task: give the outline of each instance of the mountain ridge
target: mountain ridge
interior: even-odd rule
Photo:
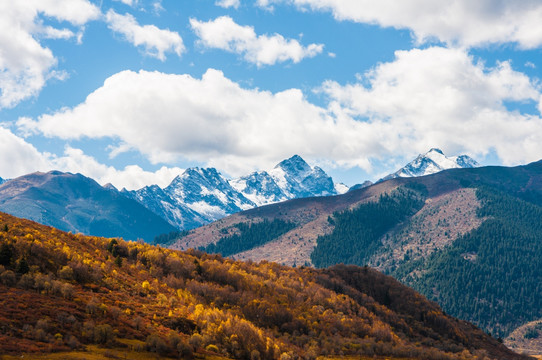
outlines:
[[[179,175],[167,186],[160,191],[156,188],[148,186],[138,190],[130,191],[122,190],[122,194],[135,200],[169,221],[173,225],[185,231],[220,219],[228,215],[260,206],[297,198],[335,195],[346,190],[344,186],[334,183],[332,178],[317,166],[312,167],[297,154],[282,161],[269,171],[257,171],[245,176],[228,180],[214,168],[189,168]]]
[[[104,188],[93,180],[80,174],[63,173],[58,171],[52,171],[47,173],[37,172],[13,179],[0,185],[0,210],[49,225],[54,226],[66,231],[81,232],[93,235],[110,236],[119,236],[135,240],[140,237],[150,242],[159,231],[168,232],[175,229],[167,222],[136,202],[127,198],[112,190]]]

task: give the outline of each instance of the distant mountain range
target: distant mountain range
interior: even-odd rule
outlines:
[[[396,178],[403,178],[425,176],[437,173],[444,170],[459,168],[474,168],[480,166],[477,161],[466,155],[462,155],[449,157],[444,154],[443,151],[437,148],[431,148],[428,152],[419,155],[413,160],[406,165],[395,172],[386,176],[376,182],[379,182]],[[348,189],[351,191],[363,188],[374,184],[370,181],[366,181],[362,183],[354,185]]]
[[[350,189],[345,185],[337,183],[318,166],[311,167],[301,156],[296,155],[281,162],[269,171],[259,171],[234,179],[227,179],[214,168],[189,168],[179,175],[167,186],[162,188],[157,185],[151,185],[134,191],[118,190],[110,184],[101,186],[91,179],[79,174],[62,173],[57,171],[31,174],[8,181],[0,180],[0,210],[19,216],[27,218],[68,231],[79,232],[86,234],[112,237],[119,236],[129,239],[141,238],[149,242],[156,235],[177,230],[190,230],[223,218],[231,214],[261,206],[299,198],[318,197],[343,194]],[[421,156],[412,163],[396,173],[400,176],[413,176],[451,167],[474,166],[477,162],[465,156],[446,158],[440,150],[434,149]],[[371,182],[366,182],[361,187],[368,186]],[[132,201],[138,202],[136,207]]]
[[[347,191],[348,187],[341,184],[335,184],[330,176],[317,166],[311,167],[300,156],[296,155],[281,162],[268,172],[264,171],[254,172],[246,176],[229,180],[224,177],[214,168],[190,168],[186,170],[163,189],[155,185],[149,186],[133,191],[121,190],[122,194],[137,201],[179,229],[191,229],[216,220],[237,212],[272,203],[298,198],[334,195]]]

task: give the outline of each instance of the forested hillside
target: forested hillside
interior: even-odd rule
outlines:
[[[234,225],[234,233],[222,238],[217,242],[204,247],[200,247],[200,250],[210,253],[217,253],[226,256],[232,255],[238,253],[255,248],[268,242],[282,235],[295,227],[295,224],[278,219],[271,221],[264,219],[264,221],[252,223],[239,223]]]
[[[486,219],[479,228],[457,239],[444,251],[435,253],[428,258],[405,264],[396,269],[392,274],[438,302],[447,311],[456,316],[476,323],[498,336],[505,336],[517,327],[527,322],[542,318],[542,208],[535,205],[487,187],[480,187],[476,193],[483,206],[478,210],[478,217]]]
[[[406,245],[418,239],[399,239],[396,234],[418,238],[427,237],[426,229],[416,222],[417,230],[413,226],[411,216],[424,205],[424,185],[411,183],[408,187],[399,188],[389,195],[383,194],[376,202],[364,204],[354,209],[335,213],[328,219],[334,228],[331,233],[319,237],[311,259],[318,268],[343,263],[362,266],[374,261],[376,255],[386,254],[391,260],[383,270],[437,302],[452,315],[472,322],[498,337],[505,337],[516,328],[528,322],[542,318],[542,207],[536,205],[538,198],[535,192],[514,192],[510,195],[494,187],[481,185],[474,190],[480,206],[475,213],[481,224],[471,231],[454,239],[450,239],[448,244],[440,249],[434,249],[426,256],[410,256],[421,250],[412,247],[400,257],[394,256],[386,240],[391,234],[393,242],[403,241]],[[453,214],[449,214],[447,218],[441,219],[433,226],[442,228],[455,219]],[[397,231],[406,227],[410,232]]]
[[[408,187],[401,187],[388,194],[382,194],[377,201],[363,204],[354,209],[335,213],[328,220],[334,228],[332,233],[318,237],[316,247],[311,256],[312,263],[319,268],[341,263],[363,265],[367,264],[369,259],[382,245],[380,238],[389,230],[412,215],[424,205],[424,186],[415,186],[419,191],[412,190]]]
[[[389,277],[367,268],[341,266],[324,270],[305,268],[295,269],[268,262],[243,263],[196,251],[180,252],[136,242],[75,235],[0,213],[0,353],[17,354],[71,351],[89,356],[105,347],[109,356],[133,357],[151,352],[157,356],[179,358],[222,356],[239,359],[310,359],[327,355],[382,356],[404,358],[446,359],[486,358],[519,359],[523,357],[507,350],[503,345],[468,323],[456,320],[443,313],[435,304]]]

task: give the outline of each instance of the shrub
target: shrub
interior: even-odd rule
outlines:
[[[26,274],[22,275],[17,285],[24,289],[32,289],[34,286],[34,277],[30,274]]]
[[[70,266],[66,265],[67,266],[63,266],[58,272],[58,277],[65,280],[73,280],[74,278],[74,272],[72,268]]]
[[[184,341],[180,341],[177,345],[177,350],[179,354],[179,357],[183,359],[191,359],[193,356],[194,349],[193,348],[188,342]]]
[[[10,245],[6,243],[2,243],[2,245],[0,248],[0,265],[10,266],[13,255],[13,247]]]
[[[114,337],[113,328],[108,324],[102,324],[94,327],[94,342],[100,344],[105,344],[113,341]]]
[[[202,346],[203,342],[203,338],[200,334],[196,333],[192,335],[189,340],[189,344],[195,348],[196,349],[200,348]]]
[[[5,285],[8,286],[14,286],[16,283],[16,276],[14,272],[10,270],[7,270],[0,274],[0,282]]]
[[[71,299],[73,295],[74,291],[74,287],[71,284],[65,283],[63,284],[62,285],[60,291],[62,295],[65,299]]]
[[[24,257],[17,262],[16,272],[20,274],[24,274],[28,273],[30,269],[27,261]]]
[[[147,337],[145,344],[146,342],[146,347],[148,351],[158,353],[156,354],[165,355],[168,351],[169,349],[166,342],[159,336],[155,334],[152,334]]]
[[[219,350],[217,346],[213,344],[208,344],[210,345],[207,345],[205,349],[208,351],[218,353],[219,351]]]

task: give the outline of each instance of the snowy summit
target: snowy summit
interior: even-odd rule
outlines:
[[[418,155],[418,157],[394,173],[386,176],[381,180],[386,180],[401,177],[415,177],[429,175],[445,170],[455,168],[472,168],[480,166],[476,161],[467,155],[463,155],[448,157],[439,148],[433,148],[426,153]]]

